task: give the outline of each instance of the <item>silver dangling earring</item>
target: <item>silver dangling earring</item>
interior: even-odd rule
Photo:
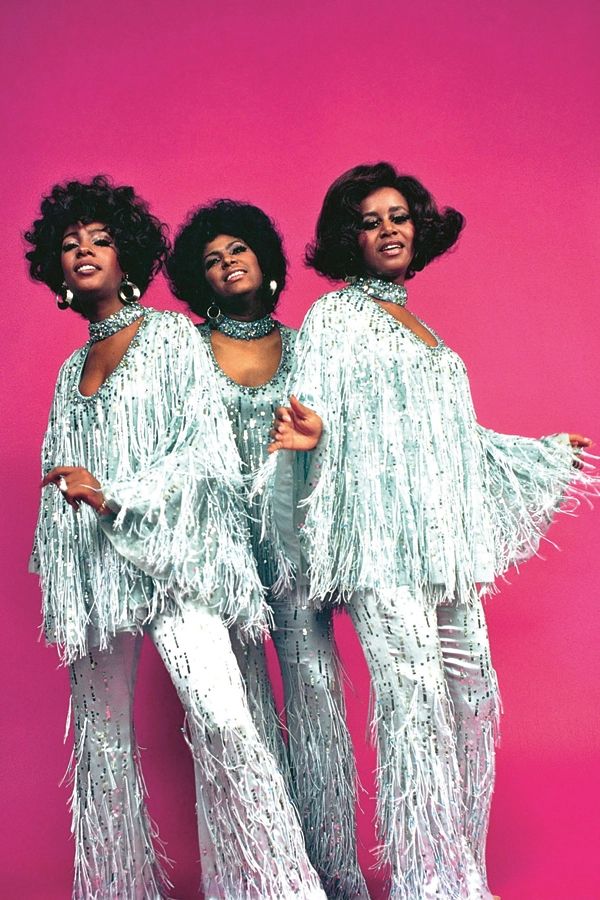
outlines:
[[[59,310],[65,310],[71,307],[74,297],[73,293],[67,286],[64,281],[56,295],[55,294],[56,305]]]
[[[123,279],[120,285],[118,293],[119,298],[124,304],[135,303],[141,298],[141,290],[132,282],[128,280],[128,275],[124,273]]]
[[[222,314],[220,309],[217,304],[213,301],[206,311],[206,318],[211,320],[211,322],[217,322],[221,318]]]
[[[272,296],[274,296],[277,290],[278,286],[278,285],[277,281],[273,279],[269,283],[269,288]]]

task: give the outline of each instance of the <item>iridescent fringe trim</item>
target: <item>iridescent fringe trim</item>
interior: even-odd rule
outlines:
[[[389,867],[392,872],[392,897],[396,900],[413,900],[424,897],[458,898],[462,879],[461,836],[460,830],[462,803],[460,793],[460,776],[457,765],[450,710],[438,697],[433,696],[429,705],[433,733],[425,734],[418,715],[423,701],[416,688],[401,726],[395,727],[389,720],[389,713],[375,704],[376,715],[373,722],[376,728],[379,763],[377,773],[378,800],[377,805],[377,823],[381,843],[378,849],[379,865]]]
[[[479,572],[466,554],[451,586],[425,579],[417,556],[396,576],[398,585],[406,585],[429,609],[451,601],[457,594],[465,603],[476,603],[480,596],[497,593],[494,578],[504,577],[511,566],[518,572],[520,564],[535,555],[539,556],[542,540],[555,547],[547,532],[556,515],[576,516],[583,502],[592,508],[594,498],[600,497],[600,480],[594,462],[599,458],[586,451],[575,451],[557,435],[536,439],[499,434],[477,426],[477,439],[481,442],[482,482],[481,501],[485,508],[491,555],[485,574]],[[272,592],[279,597],[292,588],[298,571],[307,566],[310,583],[309,602],[316,607],[346,601],[354,590],[359,590],[369,571],[364,538],[356,541],[340,527],[334,532],[335,511],[321,509],[323,496],[329,498],[336,492],[335,481],[346,477],[343,465],[337,470],[331,459],[329,473],[313,482],[312,491],[294,510],[288,496],[294,496],[289,487],[300,477],[295,453],[280,451],[271,455],[255,476],[252,495],[260,501],[262,536],[271,543],[277,562],[278,577]],[[326,436],[324,446],[316,451],[313,476],[329,453]],[[376,581],[387,571],[383,556],[374,577]],[[301,521],[303,508],[310,514],[310,525]],[[379,528],[387,527],[379,511]],[[407,546],[427,543],[407,540]],[[374,537],[382,546],[386,543]]]
[[[283,735],[284,726],[276,709],[273,691],[267,668],[264,643],[258,644],[249,643],[243,645],[238,641],[236,633],[233,629],[230,633],[232,646],[245,684],[248,706],[255,726],[263,743],[275,759],[289,790],[291,782],[287,751]]]
[[[517,569],[520,563],[539,553],[540,542],[544,539],[554,547],[555,543],[547,538],[546,533],[556,514],[576,516],[583,501],[592,508],[592,500],[600,495],[600,480],[592,461],[599,458],[585,451],[574,450],[567,441],[568,435],[556,435],[535,439],[500,434],[478,426],[478,430],[485,459],[486,492],[495,535],[496,559],[495,567],[497,574],[502,575],[513,564]]]
[[[217,607],[225,623],[238,625],[242,637],[261,639],[268,629],[268,608],[250,549],[244,485],[230,424],[216,385],[212,363],[191,322],[180,314],[148,311],[123,363],[94,395],[83,398],[77,387],[86,350],[77,351],[61,368],[42,453],[42,472],[47,473],[54,465],[85,464],[100,482],[112,515],[99,517],[85,504],[76,517],[54,485],[43,490],[31,569],[39,571],[44,595],[44,624],[47,640],[57,643],[64,663],[86,655],[92,633],[101,649],[108,648],[115,633],[145,625],[160,613],[195,604]]]
[[[310,585],[310,600],[316,606],[345,600],[355,590],[385,591],[391,585],[406,586],[430,608],[459,596],[463,602],[475,603],[479,585],[491,593],[495,579],[536,552],[556,512],[574,514],[582,501],[599,495],[600,480],[589,464],[590,454],[576,452],[559,436],[537,439],[493,433],[476,422],[465,368],[460,358],[446,347],[422,360],[411,353],[396,353],[397,339],[392,332],[394,356],[391,362],[384,313],[358,291],[348,288],[320,299],[310,310],[296,342],[296,363],[287,390],[321,414],[325,428],[306,477],[289,450],[274,453],[257,475],[255,491],[260,494],[263,532],[278,554],[278,592],[293,583],[295,571],[304,571]],[[372,324],[380,333],[368,331]]]
[[[293,698],[287,705],[289,736],[288,750],[291,774],[291,789],[300,814],[309,858],[319,875],[328,897],[338,900],[368,900],[368,890],[357,859],[357,845],[355,803],[357,779],[351,741],[345,719],[345,709],[337,657],[333,657],[340,691],[326,691],[326,709],[322,708],[323,697],[318,699],[313,688],[304,681],[298,672]]]
[[[290,795],[298,808],[309,859],[319,875],[328,896],[343,900],[368,899],[368,891],[357,859],[355,806],[356,776],[352,746],[346,723],[341,668],[331,634],[327,658],[318,657],[315,649],[308,673],[301,661],[287,662],[286,643],[295,637],[283,637],[276,631],[275,642],[281,649],[280,660],[284,687],[286,728],[278,716],[266,664],[264,645],[237,646],[234,637],[232,643],[247,688],[248,704],[259,735],[277,761]],[[295,592],[284,601],[292,616],[294,608],[304,605],[305,597]],[[287,747],[283,739],[283,730],[287,736]]]
[[[485,849],[495,772],[495,747],[499,741],[499,719],[501,707],[495,676],[491,676],[493,697],[491,714],[482,721],[474,752],[466,755],[457,738],[450,697],[431,696],[429,703],[431,730],[425,734],[422,721],[423,699],[416,688],[401,726],[394,728],[388,710],[382,709],[374,695],[372,700],[374,712],[371,721],[371,736],[378,749],[377,784],[378,788],[377,821],[380,840],[377,868],[391,870],[390,900],[491,900],[486,878]]]
[[[293,807],[287,795],[282,777],[254,729],[221,728],[216,731],[206,731],[204,723],[187,716],[188,744],[195,760],[197,783],[202,791],[197,802],[202,803],[206,823],[212,839],[212,846],[209,851],[216,875],[214,882],[218,896],[224,900],[292,900],[326,900],[318,879],[308,862],[301,829]]]
[[[105,793],[100,806],[92,788],[90,772],[80,781],[88,762],[85,758],[86,730],[90,725],[86,719],[76,742],[65,778],[72,786],[70,805],[72,820],[71,830],[75,843],[75,870],[73,888],[73,900],[123,900],[130,897],[139,900],[160,900],[167,897],[172,885],[165,872],[165,867],[171,865],[159,836],[157,828],[147,813],[145,802],[147,792],[141,769],[139,748],[133,754],[134,781],[132,785],[118,773],[113,773],[110,757],[106,753],[103,760],[106,776],[110,782],[109,792],[117,794],[117,779],[123,786],[117,809],[118,814],[115,820],[115,805],[108,807],[112,799]],[[140,846],[143,850],[143,860],[135,858]]]
[[[464,822],[464,834],[478,869],[486,882],[486,845],[491,805],[495,779],[495,749],[499,743],[500,732],[499,727],[500,705],[498,696],[498,705],[494,714],[489,720],[483,723],[477,753],[468,756],[463,771],[463,795],[465,803]]]

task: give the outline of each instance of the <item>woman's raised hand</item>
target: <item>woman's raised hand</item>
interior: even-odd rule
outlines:
[[[568,433],[568,436],[570,445],[574,451],[581,451],[592,445],[592,440],[579,434]],[[581,461],[577,459],[574,459],[573,466],[578,469],[582,469],[583,465]]]
[[[293,394],[290,398],[290,407],[280,407],[276,410],[274,425],[271,435],[274,441],[267,447],[269,454],[281,449],[306,451],[314,449],[317,445],[322,434],[323,424],[319,415],[308,407],[300,403]]]
[[[110,513],[101,490],[100,482],[87,470],[81,467],[60,466],[52,469],[45,477],[41,483],[41,487],[53,484],[60,490],[65,501],[77,512],[82,502],[87,504],[100,514]]]
[[[592,445],[592,440],[579,434],[570,434],[568,435],[571,446],[575,449],[584,449]]]

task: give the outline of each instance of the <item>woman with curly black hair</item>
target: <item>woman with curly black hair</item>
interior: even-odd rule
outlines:
[[[294,351],[295,332],[272,317],[285,283],[287,268],[281,238],[269,217],[254,205],[221,199],[192,212],[178,234],[167,267],[174,294],[206,321],[198,327],[202,342],[211,357],[245,471],[252,474],[264,463],[274,411],[283,402]],[[356,857],[353,756],[345,723],[342,688],[334,650],[330,611],[320,612],[307,608],[301,586],[281,597],[270,596],[275,624],[273,635],[283,678],[288,742],[286,755],[261,645],[242,645],[232,634],[232,642],[247,686],[251,710],[260,733],[279,760],[300,813],[309,857],[320,876],[328,896],[342,900],[369,896]],[[251,542],[262,583],[271,591],[276,580],[275,549],[260,538],[257,502],[249,503]]]
[[[350,284],[323,297],[313,305],[297,338],[290,408],[278,410],[271,451],[283,448],[314,452],[305,492],[291,522],[282,513],[292,463],[299,471],[296,481],[305,483],[304,466],[292,455],[276,454],[265,472],[267,525],[285,540],[294,527],[309,578],[309,603],[321,609],[334,599],[346,602],[369,664],[376,701],[374,719],[378,744],[378,814],[382,861],[391,867],[393,900],[479,900],[491,897],[485,870],[485,843],[494,777],[494,752],[500,705],[480,597],[509,566],[532,555],[565,496],[597,491],[597,480],[582,471],[578,455],[591,441],[575,433],[536,440],[495,434],[476,423],[464,364],[440,337],[406,308],[406,281],[454,245],[464,224],[462,215],[452,208],[438,209],[430,193],[414,178],[400,174],[388,163],[355,167],[336,180],[327,193],[317,225],[315,242],[307,248],[307,263],[331,279],[346,279]],[[281,563],[283,571],[299,553],[293,543]]]
[[[75,181],[56,186],[42,202],[41,216],[26,235],[31,276],[56,291],[59,309],[74,308],[89,321],[89,342],[70,356],[60,371],[42,452],[43,490],[31,568],[40,574],[44,597],[44,627],[48,641],[57,644],[70,667],[75,738],[72,809],[75,840],[74,898],[160,898],[169,890],[152,840],[155,832],[147,815],[132,718],[133,697],[141,640],[148,633],[166,665],[184,707],[196,772],[198,824],[205,896],[230,900],[324,896],[307,858],[299,825],[274,760],[264,747],[253,724],[227,630],[231,625],[250,638],[263,636],[269,616],[248,543],[245,514],[237,498],[242,486],[238,457],[208,356],[187,317],[141,307],[139,298],[165,260],[167,245],[164,228],[130,187],[118,187],[100,175],[87,184]]]

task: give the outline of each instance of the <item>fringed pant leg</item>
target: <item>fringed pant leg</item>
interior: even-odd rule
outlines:
[[[276,627],[273,634],[282,672],[289,743],[288,747],[293,795],[299,809],[309,857],[320,876],[328,897],[343,900],[368,897],[368,891],[357,858],[355,815],[355,769],[352,747],[346,723],[341,674],[334,643],[331,611],[318,612],[307,606],[304,594],[299,592],[272,603]]]
[[[276,707],[272,687],[267,668],[264,643],[250,643],[242,644],[237,637],[235,629],[231,628],[229,633],[233,650],[246,687],[248,703],[253,720],[261,739],[276,760],[290,793],[292,792],[289,767],[282,725]]]
[[[317,876],[307,858],[301,829],[275,761],[260,739],[249,712],[242,680],[225,625],[214,611],[205,607],[191,607],[182,613],[158,616],[147,628],[170,674],[186,712],[190,744],[196,768],[196,782],[200,789],[198,797],[200,839],[210,844],[203,846],[203,887],[206,900],[293,900],[323,900],[324,895]]]
[[[495,773],[495,748],[498,738],[501,706],[496,675],[492,666],[486,622],[481,604],[471,605],[439,606],[437,614],[446,681],[452,701],[456,728],[458,760],[461,774],[464,814],[463,830],[483,880],[487,884],[485,857],[485,848]]]
[[[130,900],[155,900],[165,896],[168,883],[159,866],[152,839],[155,832],[146,812],[144,800],[145,790],[140,768],[132,717],[133,695],[142,637],[121,633],[113,639],[111,651],[93,651],[71,665],[70,670],[75,741],[72,808],[75,843],[75,875],[73,895],[76,900]]]
[[[369,592],[354,594],[349,603],[349,608],[370,669],[375,701],[374,724],[376,728],[379,758],[378,779],[378,821],[381,839],[381,862],[390,866],[392,874],[391,900],[490,900],[491,895],[473,871],[475,864],[462,832],[463,820],[460,771],[458,765],[452,708],[446,684],[435,610],[429,610],[404,587],[376,596]]]

